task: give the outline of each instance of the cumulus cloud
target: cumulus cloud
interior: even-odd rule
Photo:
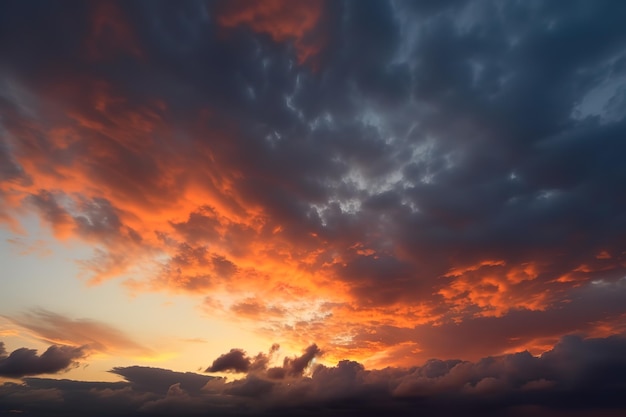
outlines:
[[[205,372],[220,372],[225,371],[242,372],[246,372],[249,370],[251,361],[246,355],[244,351],[240,349],[232,349],[227,353],[222,355],[213,361],[212,365],[208,368],[207,368]]]
[[[297,376],[302,374],[306,368],[310,366],[314,358],[321,356],[322,352],[315,343],[307,347],[301,356],[292,358],[285,358],[284,362],[283,367],[287,372],[288,375]]]
[[[6,356],[6,351],[2,352],[4,348],[2,343],[0,351],[0,376],[16,378],[22,377],[28,375],[52,374],[67,370],[77,364],[77,360],[85,357],[86,353],[84,347],[59,346],[55,345],[51,346],[44,352],[40,356],[35,349],[21,348],[15,350]]]
[[[64,397],[65,405],[55,410],[66,410],[68,415],[77,415],[86,410],[102,410],[102,415],[137,415],[143,412],[186,415],[208,412],[224,415],[309,415],[313,412],[323,415],[374,415],[386,412],[409,416],[418,412],[425,415],[510,415],[535,407],[541,415],[577,415],[573,410],[585,413],[605,413],[615,415],[626,406],[624,392],[626,361],[623,356],[626,340],[622,335],[596,339],[568,334],[551,349],[538,357],[525,352],[486,357],[473,361],[432,359],[419,366],[369,370],[356,361],[343,360],[332,366],[316,364],[309,373],[284,380],[273,380],[263,373],[251,372],[243,378],[230,381],[197,374],[142,367],[115,368],[112,372],[124,376],[127,382],[87,382],[33,378],[24,378],[24,385],[8,384],[0,386],[0,406],[16,405],[19,398],[33,398],[32,402],[19,404],[24,411],[41,410],[40,415],[53,415],[43,407],[57,404]],[[316,350],[311,346],[302,357],[306,357]]]
[[[310,367],[314,359],[322,355],[322,352],[315,343],[307,347],[301,356],[289,357],[284,358],[282,366],[268,367],[271,359],[273,358],[280,347],[278,344],[273,344],[268,354],[260,352],[254,357],[247,356],[246,352],[240,349],[232,349],[227,353],[220,356],[213,361],[212,365],[205,370],[205,372],[220,372],[229,371],[241,373],[249,373],[250,378],[246,379],[246,385],[237,387],[234,392],[248,392],[248,389],[257,390],[269,390],[272,384],[266,384],[255,376],[260,375],[272,379],[282,379],[286,377],[299,377]]]

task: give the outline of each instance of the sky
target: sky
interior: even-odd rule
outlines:
[[[618,1],[360,0],[55,1],[7,0],[0,3],[0,416],[77,416],[218,415],[314,416],[622,416],[626,410],[626,69],[626,3]]]

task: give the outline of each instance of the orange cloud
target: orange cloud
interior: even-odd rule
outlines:
[[[143,58],[143,53],[140,49],[136,35],[133,29],[125,17],[121,9],[113,1],[100,1],[94,3],[91,15],[91,26],[90,31],[85,43],[88,56],[91,60],[97,61],[111,59],[116,57],[120,54],[125,54],[138,58]]]
[[[145,356],[150,356],[155,352],[137,343],[122,332],[104,323],[86,319],[71,319],[46,310],[36,310],[18,317],[6,317],[13,323],[33,333],[34,336],[49,343],[65,345],[82,346],[89,350],[104,353],[125,352]]]
[[[245,155],[256,152],[238,145],[237,129],[206,108],[174,120],[170,106],[157,96],[137,98],[120,86],[96,77],[78,76],[41,89],[41,102],[34,106],[37,118],[6,112],[7,128],[13,138],[14,159],[30,177],[26,180],[1,183],[6,220],[10,221],[15,213],[33,208],[59,239],[79,239],[93,246],[94,256],[81,264],[93,284],[132,273],[134,280],[128,282],[134,291],[166,291],[213,296],[226,294],[222,303],[204,307],[257,327],[260,333],[284,338],[297,347],[316,341],[327,348],[329,358],[352,358],[380,363],[392,356],[404,365],[427,345],[411,331],[418,326],[441,326],[478,317],[503,317],[515,310],[544,311],[562,298],[562,291],[589,280],[593,271],[610,271],[619,256],[600,255],[560,271],[549,271],[544,261],[510,261],[491,256],[468,264],[448,259],[449,269],[440,276],[427,258],[419,265],[393,247],[382,250],[347,227],[333,236],[304,227],[264,199],[267,188],[259,192],[254,170],[245,171]],[[297,49],[320,18],[319,3],[296,3],[309,16],[298,21],[285,11],[273,16],[267,12],[283,2],[249,2],[243,14],[225,12],[223,26],[249,25],[253,30],[269,34],[277,41],[294,41]],[[132,348],[132,342],[102,326],[43,314],[50,325],[37,324],[34,318],[21,323],[52,343],[86,343],[90,341],[101,349],[113,349],[95,334],[104,334],[118,347]],[[278,190],[285,186],[281,178],[263,178]],[[299,50],[299,59],[306,60],[308,52]]]
[[[501,316],[512,309],[542,310],[548,307],[552,293],[545,284],[540,283],[535,285],[532,281],[538,278],[540,265],[535,262],[528,262],[518,265],[508,265],[502,260],[496,261],[488,260],[466,267],[460,267],[452,268],[449,273],[441,278],[446,280],[446,284],[441,287],[438,292],[454,309],[460,312],[475,308],[480,309],[476,314],[484,316]]]
[[[234,28],[241,25],[247,26],[255,32],[267,34],[276,42],[285,42],[290,41],[294,42],[299,63],[302,64],[310,60],[319,53],[321,46],[320,34],[315,32],[321,17],[324,4],[323,0],[293,0],[289,1],[281,0],[234,0],[223,2],[219,10],[218,23],[225,28]]]

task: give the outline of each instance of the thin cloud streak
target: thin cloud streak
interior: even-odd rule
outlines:
[[[85,350],[105,353],[121,353],[149,356],[153,355],[154,351],[137,343],[121,331],[104,323],[88,319],[73,319],[42,309],[31,311],[20,316],[6,317],[11,322],[33,333],[34,336],[42,340],[53,343],[58,343],[75,346],[82,346]]]

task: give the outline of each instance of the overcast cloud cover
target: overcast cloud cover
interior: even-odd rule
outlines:
[[[459,415],[618,416],[626,410],[626,130],[626,3],[619,1],[342,0],[90,1],[0,1],[0,223],[13,234],[24,233],[23,217],[34,214],[59,242],[80,241],[93,252],[79,263],[89,284],[96,286],[114,281],[136,294],[155,292],[201,296],[203,312],[239,323],[252,323],[260,334],[301,347],[301,356],[281,356],[277,345],[257,354],[234,346],[220,357],[206,357],[199,374],[144,367],[116,367],[110,371],[126,382],[86,382],[41,378],[89,363],[90,355],[114,352],[156,353],[106,324],[39,310],[6,319],[50,343],[46,352],[0,347],[0,376],[14,378],[0,387],[0,416],[17,409],[31,415],[237,414],[292,415]]]

